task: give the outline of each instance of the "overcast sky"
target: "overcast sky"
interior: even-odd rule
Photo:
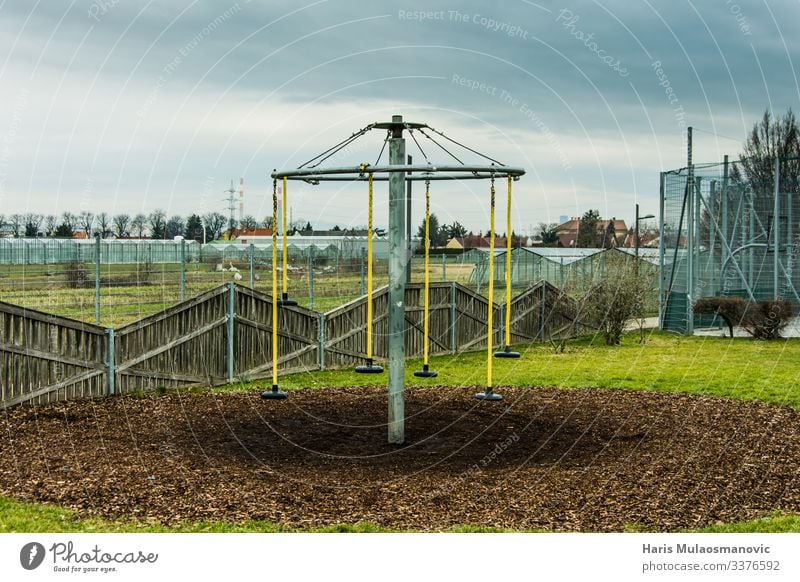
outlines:
[[[271,211],[269,171],[295,167],[367,124],[401,114],[409,121],[423,122],[507,164],[523,166],[529,173],[515,185],[514,228],[521,231],[593,208],[631,223],[637,200],[644,213],[658,213],[658,172],[686,166],[686,126],[695,126],[695,160],[708,162],[739,153],[746,133],[767,108],[780,114],[800,103],[800,0],[753,2],[712,1],[494,2],[405,2],[322,0],[311,2],[79,0],[59,2],[0,0],[0,214],[31,212],[50,214],[83,210],[136,213],[162,208],[170,215],[225,210],[223,189],[241,176],[245,182],[245,213],[262,218]],[[364,186],[290,187],[292,216],[320,226],[366,223]],[[488,184],[469,182],[433,185],[433,207],[443,223],[458,220],[475,231],[488,229]],[[341,166],[376,160],[384,135],[375,130],[334,163]],[[386,191],[382,185],[376,199],[377,223],[386,224]],[[424,140],[420,143],[433,163],[449,161],[445,153]],[[410,139],[406,150],[421,162],[423,156]],[[418,224],[420,203],[416,202],[413,220]]]

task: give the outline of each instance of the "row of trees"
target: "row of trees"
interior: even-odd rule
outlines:
[[[440,224],[438,218],[435,213],[431,213],[429,220],[429,225],[431,248],[440,248],[445,246],[449,240],[456,238],[465,238],[487,236],[491,230],[487,228],[486,233],[480,232],[476,235],[472,230],[468,231],[460,222],[456,221],[450,224]],[[416,236],[420,240],[425,239],[425,220],[423,219],[418,228]],[[525,237],[519,236],[512,232],[512,246],[521,246]],[[505,231],[502,234],[496,231],[496,235],[505,238]]]
[[[76,215],[66,211],[59,216],[30,213],[22,214],[0,215],[0,229],[8,228],[14,237],[34,237],[41,236],[57,238],[71,238],[77,232],[85,232],[87,236],[98,235],[102,238],[138,238],[171,239],[177,236],[183,236],[187,239],[212,241],[221,237],[230,219],[219,212],[208,213],[202,216],[193,214],[185,218],[179,215],[168,217],[163,210],[158,209],[148,214],[141,213],[132,216],[124,213],[114,215],[104,212],[95,214],[86,210]],[[272,222],[271,216],[260,222],[252,216],[245,216],[240,223],[240,228],[253,229],[261,226],[270,227]]]

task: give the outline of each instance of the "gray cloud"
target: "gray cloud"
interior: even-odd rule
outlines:
[[[732,2],[592,2],[550,3],[420,2],[359,4],[335,0],[304,5],[288,2],[163,2],[83,0],[69,8],[53,3],[4,2],[0,8],[0,47],[7,58],[0,66],[3,86],[13,88],[0,97],[0,140],[6,135],[20,90],[29,92],[25,109],[16,117],[14,144],[0,192],[1,212],[69,206],[84,200],[125,209],[169,205],[175,212],[190,212],[209,175],[221,191],[229,179],[244,175],[257,213],[271,167],[299,163],[360,126],[397,111],[446,130],[479,148],[530,169],[519,204],[522,227],[597,207],[605,214],[629,217],[635,198],[656,208],[658,171],[683,165],[685,125],[741,138],[768,105],[781,112],[798,101],[798,5],[789,1],[739,4]],[[737,154],[741,146],[737,141],[705,135],[698,142],[698,159],[715,160],[724,153]],[[328,214],[354,215],[346,197]],[[453,186],[441,190],[441,200],[467,194]],[[477,205],[470,226],[480,229],[485,222]],[[308,219],[328,220],[321,213]]]

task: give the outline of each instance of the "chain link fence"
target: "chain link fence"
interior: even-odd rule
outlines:
[[[742,297],[749,300],[784,299],[794,303],[795,312],[800,304],[800,274],[797,264],[800,241],[800,193],[798,186],[800,162],[796,157],[767,160],[746,159],[718,164],[704,164],[663,173],[661,183],[662,222],[661,271],[661,324],[663,329],[692,334],[695,326],[709,323],[693,314],[693,302],[702,297]]]

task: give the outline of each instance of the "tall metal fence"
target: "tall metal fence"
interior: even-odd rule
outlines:
[[[272,362],[272,302],[270,296],[230,282],[121,328],[103,327],[0,302],[0,409],[16,405],[125,393],[137,390],[194,384],[213,385],[269,377],[275,364],[281,372],[304,371],[351,366],[365,357],[367,324],[373,327],[375,357],[387,358],[387,288],[377,290],[374,300],[374,319],[368,323],[366,296],[324,314],[298,306],[280,308],[278,320],[278,361]],[[503,306],[489,303],[486,298],[455,282],[433,284],[430,323],[431,354],[448,354],[485,349],[489,308],[495,313],[494,344],[499,345],[504,332]],[[543,282],[524,291],[512,300],[511,334],[515,341],[545,341],[584,332],[592,327],[579,321],[575,305],[550,284]],[[405,289],[406,318],[405,339],[407,357],[421,357],[423,348],[422,317],[422,285],[412,284]]]
[[[691,334],[697,322],[692,308],[694,302],[701,297],[737,296],[752,300],[784,298],[800,307],[800,271],[797,264],[800,247],[800,200],[800,160],[796,158],[758,160],[745,159],[730,163],[727,159],[722,164],[705,164],[661,173],[661,267],[660,300],[661,328]]]

